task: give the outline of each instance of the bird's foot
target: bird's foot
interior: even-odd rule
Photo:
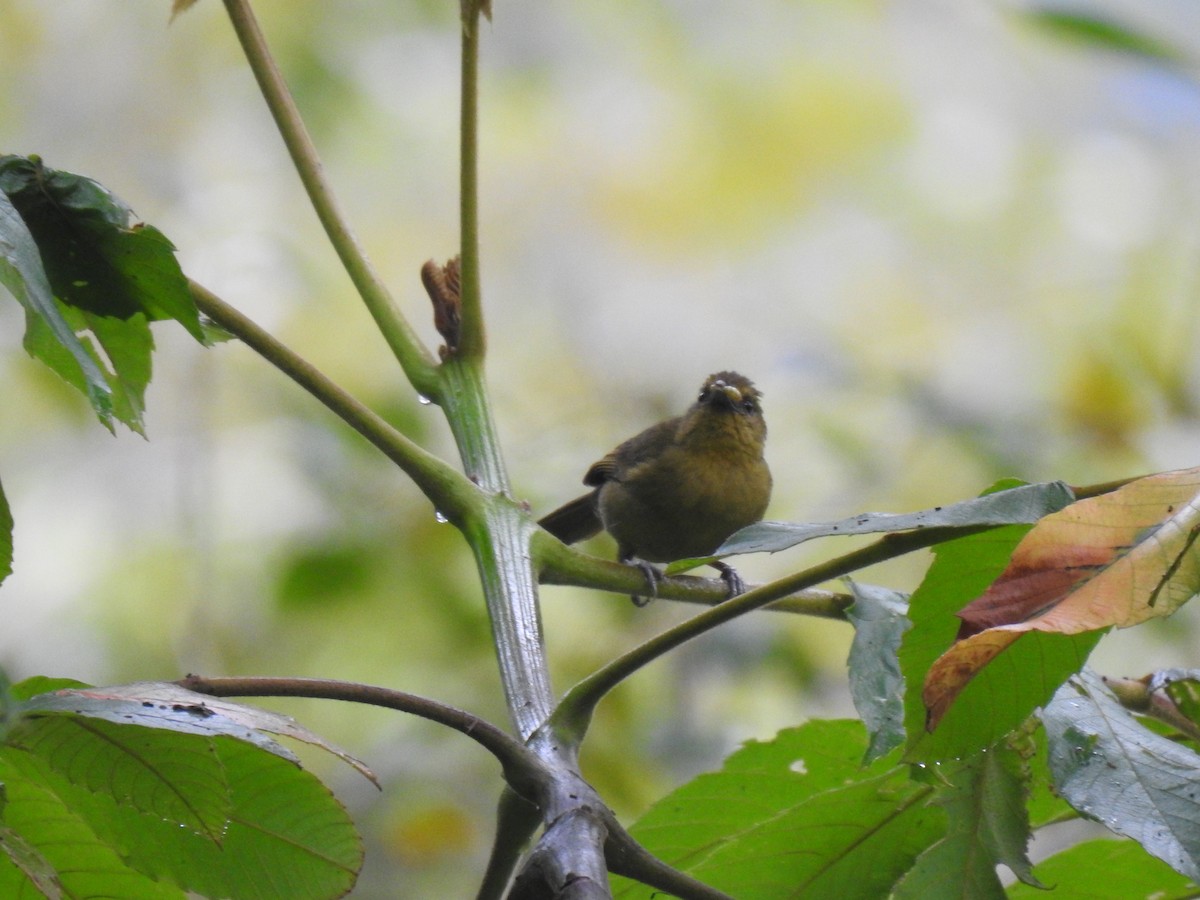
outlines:
[[[632,562],[644,575],[649,585],[649,596],[644,597],[637,595],[631,595],[630,598],[634,605],[640,608],[649,604],[657,595],[657,585],[665,577],[659,569],[649,563],[639,560]]]
[[[720,578],[726,583],[728,590],[726,599],[730,599],[739,595],[746,591],[746,586],[742,578],[733,567],[720,561],[715,561],[709,564],[720,572]]]

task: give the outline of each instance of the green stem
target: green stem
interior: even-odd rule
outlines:
[[[518,734],[525,740],[544,724],[553,708],[554,697],[549,678],[530,545],[535,528],[527,512],[511,499],[509,481],[487,393],[483,369],[486,344],[482,312],[478,232],[478,8],[472,3],[466,13],[462,38],[460,282],[461,324],[459,344],[439,368],[440,388],[438,400],[451,427],[467,477],[489,497],[483,517],[473,520],[464,531],[476,558],[491,623],[506,700]]]
[[[487,346],[482,311],[479,241],[478,196],[478,87],[479,27],[478,9],[472,4],[468,20],[464,22],[462,37],[461,70],[460,155],[460,246],[461,339],[457,354],[463,359],[482,360]]]
[[[189,282],[191,293],[199,310],[244,343],[306,390],[379,449],[409,475],[442,514],[460,527],[467,519],[479,516],[480,499],[478,491],[463,475],[401,434],[378,415],[345,391],[316,368],[240,312],[197,283]]]
[[[542,584],[578,586],[627,594],[646,596],[652,591],[644,572],[637,567],[602,559],[560,542],[542,530],[533,536],[533,551],[538,564]],[[663,577],[653,585],[654,596],[659,599],[713,607],[728,600],[728,584],[722,580],[689,575]],[[850,594],[805,589],[773,602],[767,607],[772,611],[787,612],[822,618],[845,619],[845,609],[853,602]]]
[[[315,147],[283,78],[272,57],[248,0],[225,0],[225,6],[249,64],[318,217],[352,281],[410,382],[419,393],[436,400],[438,387],[436,362],[397,307],[387,288],[371,264],[350,227],[327,180]]]

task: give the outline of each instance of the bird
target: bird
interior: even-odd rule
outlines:
[[[771,496],[772,477],[763,453],[767,430],[761,407],[761,393],[748,378],[734,371],[720,371],[706,378],[696,401],[684,414],[653,425],[616,447],[587,470],[582,483],[594,489],[541,518],[538,525],[565,543],[574,543],[606,530],[617,542],[617,559],[624,564],[633,561],[645,573],[653,596],[662,573],[650,564],[711,555],[733,532],[761,520]],[[744,591],[744,584],[733,567],[717,560],[709,564],[718,569],[732,597]],[[636,605],[648,602],[634,595]]]

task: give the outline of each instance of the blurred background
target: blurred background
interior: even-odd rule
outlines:
[[[505,0],[484,29],[482,75],[483,276],[490,329],[489,379],[516,493],[541,512],[578,494],[586,467],[623,438],[690,403],[707,373],[734,367],[763,388],[776,488],[769,518],[811,522],[871,510],[903,512],[970,497],[1001,476],[1084,484],[1200,463],[1200,381],[1195,350],[1200,302],[1200,8],[1187,0],[1032,4],[979,0],[538,3]],[[148,394],[147,438],[103,431],[80,397],[22,352],[23,313],[14,301],[0,303],[0,475],[16,519],[16,570],[0,589],[0,663],[15,680],[39,673],[105,683],[198,673],[306,675],[369,681],[430,695],[507,724],[474,566],[462,540],[382,457],[240,344],[203,350],[170,323],[156,326],[155,377]],[[0,9],[0,152],[42,155],[49,166],[95,177],[176,242],[185,271],[260,322],[427,447],[453,453],[444,421],[405,384],[311,214],[219,4],[202,3],[170,25],[163,0],[8,1]],[[457,3],[262,1],[255,7],[362,241],[408,315],[436,345],[418,267],[457,252]],[[816,716],[853,715],[844,682],[849,626],[759,613],[642,671],[602,704],[582,765],[626,820],[745,741]],[[474,744],[423,722],[371,709],[270,701],[366,760],[385,779],[383,794],[325,758],[310,759],[366,831],[368,862],[355,897],[466,896],[474,891],[489,841],[499,770]],[[556,689],[695,610],[552,586],[542,596]],[[1173,619],[1107,638],[1092,660],[1103,672],[1133,676],[1166,665],[1200,666],[1197,613],[1187,608]],[[1072,40],[1031,13],[1048,8],[1101,16],[1153,39],[1158,58]],[[766,580],[854,546],[827,541],[739,564],[747,580]],[[861,579],[911,591],[928,560],[919,556],[860,574]]]

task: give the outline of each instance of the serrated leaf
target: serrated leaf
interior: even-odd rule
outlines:
[[[54,298],[36,243],[28,228],[7,196],[0,190],[0,281],[26,309],[26,348],[30,354],[44,361],[50,347],[61,350],[54,363],[47,363],[66,380],[82,390],[102,422],[111,427],[111,390],[101,368],[85,348],[66,321]],[[45,335],[31,347],[30,333],[40,326]]]
[[[14,747],[0,747],[0,778],[6,782],[10,794],[3,821],[53,864],[57,877],[80,897],[183,898],[181,888],[209,897],[283,897],[308,900],[339,897],[350,891],[362,859],[362,846],[344,809],[313,776],[288,761],[231,737],[174,736],[181,739],[209,744],[225,772],[229,787],[230,815],[219,843],[197,832],[115,800],[110,794],[90,790],[60,775],[41,758]],[[0,870],[0,896],[17,896],[6,891],[5,873]],[[119,726],[135,731],[146,731],[138,726]],[[65,851],[59,844],[62,840],[71,841]]]
[[[655,855],[741,900],[792,897],[875,898],[883,896],[919,853],[942,834],[944,814],[925,805],[933,791],[908,779],[907,769],[880,761],[863,769],[858,763],[867,746],[865,731],[858,722],[821,721],[781,732],[772,742],[751,742],[731,756],[720,773],[701,776],[661,800],[630,830]],[[652,890],[617,878],[615,897],[630,898],[652,897]]]
[[[184,276],[174,256],[175,247],[154,226],[132,223],[132,209],[95,180],[44,166],[39,159],[10,156],[0,157],[0,190],[9,197],[34,239],[54,294],[61,302],[105,318],[127,319],[141,312],[148,320],[176,319],[201,343],[205,339],[197,311]]]
[[[212,897],[284,897],[311,900],[343,896],[353,884],[363,855],[360,841],[344,809],[318,780],[301,768],[292,755],[259,730],[288,735],[337,751],[287,717],[199,695],[170,684],[144,684],[107,688],[64,688],[28,697],[36,688],[61,684],[61,680],[37,679],[14,686],[9,693],[15,721],[0,749],[0,772],[9,802],[0,809],[0,824],[31,852],[43,856],[54,878],[64,884],[64,896],[183,897],[174,886]],[[7,867],[0,852],[0,896],[10,896],[34,876],[14,864]],[[67,832],[76,852],[66,853],[55,843]]]
[[[1137,843],[1127,840],[1100,839],[1075,845],[1038,863],[1037,870],[1043,882],[1054,886],[1052,893],[1020,883],[1009,886],[1008,895],[1011,900],[1089,900],[1100,898],[1152,898],[1156,900],[1194,900],[1198,889],[1195,884],[1160,861],[1148,856]]]
[[[978,900],[1005,897],[1005,892],[996,871],[997,863],[1004,863],[1024,880],[1037,885],[1025,851],[1030,833],[1025,810],[1026,782],[1021,759],[1013,750],[1000,746],[955,763],[939,767],[938,776],[942,783],[936,803],[947,810],[949,825],[945,837],[926,852],[905,876],[893,896],[899,900],[923,900],[927,898]]]
[[[210,743],[174,731],[136,727],[83,716],[56,715],[27,717],[7,735],[6,744],[41,758],[49,768],[72,783],[93,792],[110,794],[115,801],[194,831],[220,844],[230,816],[229,789],[223,769]]]
[[[0,782],[4,782],[7,801],[3,811],[3,826],[12,841],[20,841],[25,854],[36,854],[45,863],[33,871],[6,860],[7,864],[0,864],[0,897],[36,896],[39,883],[51,880],[61,887],[63,895],[69,897],[135,897],[147,900],[183,900],[184,894],[179,888],[159,882],[127,865],[111,843],[100,837],[70,800],[71,788],[69,783],[44,768],[37,758],[14,748],[0,747]]]
[[[1063,481],[1013,487],[949,505],[907,514],[865,513],[835,522],[809,524],[777,522],[760,522],[742,529],[730,537],[717,551],[717,556],[756,552],[777,552],[818,537],[899,532],[939,527],[966,528],[1031,523],[1070,504],[1075,496]]]
[[[1064,685],[1041,714],[1049,744],[1049,764],[1058,791],[1076,810],[1103,823],[1110,830],[1138,841],[1145,850],[1195,882],[1200,874],[1200,755],[1143,727],[1093,672],[1087,670]]]
[[[907,596],[884,588],[848,581],[855,602],[846,612],[855,632],[848,658],[849,684],[853,702],[870,735],[870,742],[864,758],[864,764],[877,759],[904,742],[904,679],[899,667],[898,650],[903,634],[912,626],[907,617]]]
[[[1002,658],[1001,664],[984,669],[968,686],[931,734],[927,729],[926,709],[921,692],[928,670],[953,642],[960,622],[955,615],[971,598],[978,596],[1002,572],[1021,537],[1029,530],[1026,526],[1010,526],[940,544],[925,578],[909,600],[909,617],[914,626],[902,638],[899,658],[906,685],[905,702],[906,757],[914,761],[933,761],[966,757],[992,745],[1018,726],[1039,706],[1048,700],[1064,679],[1081,668],[1100,634],[1073,635],[1029,634]]]
[[[1200,555],[1195,544],[1200,535],[1200,468],[1142,477],[1109,494],[1086,499],[1041,520],[1022,540],[1005,571],[979,596],[960,611],[959,640],[928,670],[923,693],[933,727],[967,683],[1027,633],[1078,634],[1116,626],[1125,628],[1150,618],[1169,615],[1200,590]]]

